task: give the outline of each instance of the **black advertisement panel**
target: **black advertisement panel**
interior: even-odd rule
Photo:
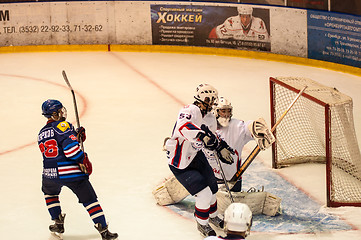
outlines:
[[[270,51],[271,49],[269,9],[257,8],[250,5],[240,5],[236,7],[221,7],[189,5],[151,5],[152,33],[152,40],[154,45],[175,45],[216,47],[266,51]]]
[[[287,2],[287,6],[294,7],[310,9],[324,10],[328,10],[328,0],[288,0]]]
[[[331,8],[330,10],[334,12],[348,13],[350,14],[361,15],[361,1],[359,0],[331,0]]]

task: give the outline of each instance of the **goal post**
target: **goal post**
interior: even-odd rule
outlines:
[[[352,98],[340,92],[334,88],[325,86],[317,82],[307,78],[295,77],[270,77],[270,86],[271,124],[274,125],[276,121],[287,105],[297,94],[300,90],[307,86],[307,88],[285,118],[273,132],[276,138],[276,142],[272,147],[272,168],[280,168],[302,163],[326,163],[326,180],[327,206],[331,207],[346,206],[361,206],[361,156],[354,127]]]

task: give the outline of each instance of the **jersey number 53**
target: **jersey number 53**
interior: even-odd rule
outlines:
[[[191,119],[191,115],[189,114],[184,113],[180,113],[179,118],[180,119],[186,118],[186,119],[190,120]]]

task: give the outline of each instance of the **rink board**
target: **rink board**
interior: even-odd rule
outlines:
[[[327,213],[321,205],[312,199],[299,189],[277,174],[269,170],[261,163],[255,160],[244,175],[244,179],[248,179],[243,184],[242,190],[246,190],[252,187],[259,189],[264,186],[265,191],[272,193],[282,198],[282,214],[277,216],[272,217],[264,215],[254,215],[252,231],[259,232],[282,233],[312,233],[336,231],[352,230],[353,227],[337,216]],[[195,200],[193,196],[189,196],[182,201],[174,205],[165,206],[184,218],[193,219]]]

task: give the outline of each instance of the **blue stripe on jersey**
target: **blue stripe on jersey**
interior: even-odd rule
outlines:
[[[193,124],[189,122],[184,125],[187,129],[192,130],[200,130],[198,127]]]
[[[83,151],[80,150],[80,148],[79,148],[79,152],[73,156],[68,158],[75,161],[79,161],[78,160],[83,158]],[[78,142],[76,141],[74,142],[73,142],[69,144],[65,147],[64,146],[64,151],[66,151],[78,145]]]
[[[183,145],[184,141],[181,145],[177,144],[175,155],[172,161],[172,165],[176,167],[179,167],[182,153],[182,151]]]
[[[62,161],[64,162],[60,162],[56,163],[58,164],[58,166],[70,165],[74,165],[74,161]]]
[[[74,156],[69,158],[69,159],[76,160],[80,158],[82,156],[83,152],[81,150],[79,153]]]
[[[73,174],[61,176],[58,177],[61,179],[66,179],[80,177],[84,176],[86,174],[81,173],[79,174]]]
[[[67,145],[67,146],[64,147],[64,151],[68,150],[73,147],[77,145],[79,143],[75,141],[76,142],[72,142],[72,143]]]

